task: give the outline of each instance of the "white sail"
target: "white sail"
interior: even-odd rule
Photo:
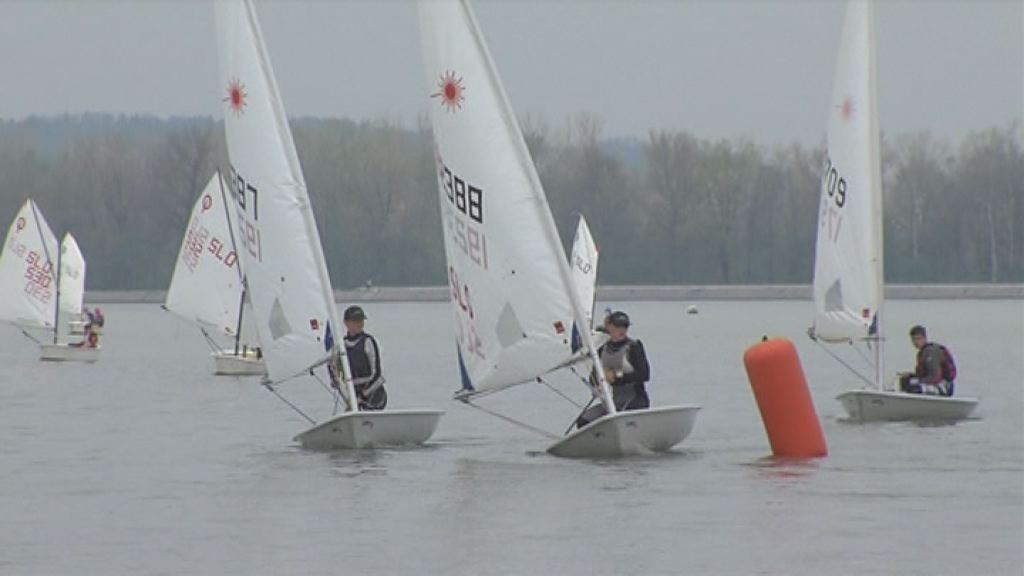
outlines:
[[[596,290],[599,252],[595,242],[585,218],[581,215],[578,222],[570,257],[570,263],[574,285],[581,303],[585,310],[588,329],[593,327],[593,318],[596,299]]]
[[[75,239],[70,233],[66,233],[61,243],[60,270],[60,309],[62,313],[70,315],[76,318],[82,313],[82,307],[84,298],[86,271],[86,263],[83,255]]]
[[[26,327],[52,328],[54,324],[57,288],[53,272],[58,246],[57,239],[32,200],[28,198],[16,216],[8,232],[0,259],[0,320]]]
[[[815,307],[814,334],[825,341],[861,339],[876,334],[883,297],[882,224],[882,195],[879,162],[879,142],[875,91],[872,10],[869,1],[853,0],[848,5],[841,39],[828,123],[827,150],[821,189],[813,290]]]
[[[456,318],[458,349],[464,389],[482,392],[528,381],[567,362],[571,356],[570,339],[574,314],[568,286],[568,269],[563,249],[551,238],[554,228],[548,205],[520,131],[471,10],[464,2],[419,2],[418,10],[427,86],[424,99],[429,101],[435,144],[437,174],[451,297]]]
[[[235,200],[236,239],[247,281],[253,310],[252,315],[271,380],[281,380],[301,373],[326,356],[326,351],[336,346],[335,305],[308,194],[260,28],[251,2],[226,1],[217,3],[216,18],[220,57],[219,97],[223,100],[227,150],[232,170],[226,179]]]
[[[195,202],[181,246],[165,302],[166,309],[186,319],[226,336],[234,336],[237,330],[242,287],[240,278],[238,256],[233,246],[226,195],[223,190],[220,173],[216,172],[212,177]]]

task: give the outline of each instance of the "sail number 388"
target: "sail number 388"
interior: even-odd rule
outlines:
[[[459,211],[478,223],[483,223],[483,193],[482,189],[467,182],[462,178],[453,174],[451,170],[440,162],[439,177],[443,188],[450,203]]]

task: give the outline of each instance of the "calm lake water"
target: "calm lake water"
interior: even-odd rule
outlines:
[[[896,301],[887,306],[888,371],[909,368],[914,357],[905,330],[918,321],[954,352],[960,370],[959,393],[983,397],[976,419],[948,427],[847,423],[834,396],[858,382],[803,335],[812,311],[807,302],[702,302],[699,316],[685,315],[685,302],[614,303],[634,317],[633,335],[644,341],[652,363],[654,404],[693,402],[703,406],[694,432],[672,455],[619,461],[567,461],[545,455],[548,439],[449,400],[458,383],[449,304],[367,304],[368,329],[381,340],[392,407],[440,407],[448,411],[429,447],[390,451],[317,453],[299,449],[290,439],[307,425],[292,411],[250,379],[215,377],[199,331],[152,305],[105,306],[108,322],[102,360],[92,366],[39,363],[36,346],[7,325],[0,332],[0,574],[740,574],[1020,574],[1024,566],[1024,303],[1015,301]],[[764,334],[788,336],[797,344],[829,445],[828,458],[796,463],[773,463],[742,364],[742,352]],[[479,401],[485,406],[552,432],[563,431],[577,412],[573,406],[541,385],[525,385]],[[333,403],[316,383],[298,381],[284,386],[287,396],[321,419],[330,415]],[[586,397],[581,383],[562,373],[548,381],[578,399]]]

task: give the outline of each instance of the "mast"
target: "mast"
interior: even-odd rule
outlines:
[[[471,24],[471,31],[487,65],[486,70],[494,87],[498,94],[500,102],[499,111],[511,133],[517,136],[512,138],[519,160],[528,176],[536,201],[534,205],[542,222],[545,236],[550,245],[557,248],[562,257],[557,259],[559,275],[563,288],[568,294],[577,326],[580,326],[581,340],[587,350],[597,376],[599,393],[609,415],[616,414],[616,409],[590,333],[590,328],[572,281],[571,274],[551,212],[537,173],[515,118],[489,50],[483,38],[474,13],[467,0],[461,1]]]
[[[53,344],[58,344],[60,309],[61,283],[62,269],[61,271],[62,250],[62,246],[58,244],[57,251],[56,276],[55,275],[56,288],[55,308],[53,334]]]
[[[244,282],[242,285],[242,295],[239,299],[239,322],[238,326],[234,327],[234,356],[239,356],[239,346],[242,342],[242,316],[246,309],[246,292],[247,288]]]
[[[873,0],[866,1],[867,50],[869,114],[869,152],[873,224],[874,228],[874,255],[876,286],[878,300],[875,323],[876,327],[875,336],[876,340],[875,351],[875,384],[877,389],[884,390],[884,345],[883,314],[885,298],[884,241],[884,217],[883,194],[880,170],[880,141],[878,117],[876,71],[876,50]]]
[[[37,207],[34,201],[30,200],[33,216],[40,238],[41,243],[46,257],[47,263],[51,268],[51,277],[55,279],[56,296],[54,302],[54,315],[53,338],[53,343],[57,344],[58,339],[59,319],[60,286],[59,277],[59,246],[58,249],[58,269],[55,274],[53,270],[53,263],[43,231],[39,216]]]
[[[241,270],[240,255],[238,252],[230,216],[230,210],[220,170],[218,169],[216,174],[219,188],[221,193],[223,206],[225,207],[224,212],[232,248],[235,254],[235,267],[238,272],[239,278],[242,288],[240,297],[239,306],[234,344],[234,355],[239,356],[240,341],[244,309],[244,305],[247,289],[247,285],[244,275]]]

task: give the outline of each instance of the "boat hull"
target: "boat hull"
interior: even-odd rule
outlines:
[[[304,448],[316,450],[359,449],[422,444],[433,434],[443,412],[431,410],[385,410],[352,412],[343,414],[307,430],[294,438]]]
[[[614,458],[645,455],[667,451],[684,440],[692,430],[700,407],[695,405],[680,405],[619,412],[614,415],[603,417],[569,434],[547,449],[550,454],[561,457],[574,458]]]
[[[86,362],[97,362],[101,348],[97,347],[93,348],[84,346],[76,347],[69,346],[68,344],[42,344],[40,348],[40,360],[45,361],[63,361]]]
[[[220,375],[243,376],[258,375],[262,375],[266,373],[266,368],[263,360],[253,355],[236,355],[231,352],[217,352],[212,354],[214,361],[214,375]]]
[[[855,390],[846,392],[836,397],[843,406],[850,419],[863,422],[870,421],[955,421],[969,418],[980,401],[975,397],[945,397],[889,391],[867,390]]]

